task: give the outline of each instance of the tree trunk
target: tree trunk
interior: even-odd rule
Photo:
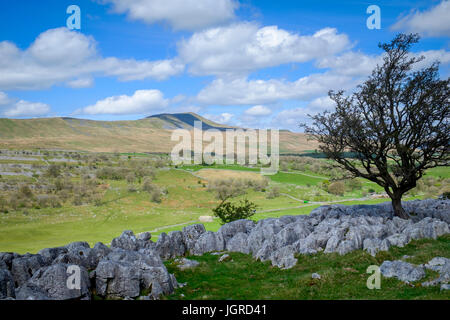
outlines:
[[[403,208],[401,204],[401,196],[397,197],[393,196],[395,197],[392,197],[392,204],[394,212],[394,215],[400,218],[405,219],[409,219],[410,217],[406,211]]]

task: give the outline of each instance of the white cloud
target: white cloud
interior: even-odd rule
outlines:
[[[158,90],[137,90],[132,96],[124,95],[109,97],[98,101],[93,105],[88,106],[76,111],[75,114],[95,115],[100,114],[138,114],[152,112],[163,109],[168,106],[168,100],[164,98],[162,92]]]
[[[178,47],[180,58],[189,65],[189,72],[198,75],[242,75],[258,69],[289,63],[305,62],[333,55],[349,47],[350,45],[348,38],[345,34],[338,34],[337,29],[327,28],[320,30],[312,35],[300,35],[286,31],[275,26],[260,27],[253,23],[238,23],[223,27],[215,28],[196,33],[190,38],[179,43]]]
[[[359,52],[354,52],[350,51],[338,56],[330,56],[319,60],[315,65],[319,68],[329,68],[342,75],[353,76],[366,76],[371,74],[372,70],[376,67],[377,63],[382,62],[382,56],[369,55]]]
[[[122,60],[115,58],[107,58],[98,63],[104,71],[107,76],[118,76],[121,81],[142,80],[148,78],[153,78],[159,80],[163,80],[169,77],[180,73],[184,70],[184,66],[178,59],[153,61],[137,61],[133,59]]]
[[[222,113],[218,115],[208,114],[203,115],[203,117],[207,119],[215,122],[221,124],[229,124],[234,116],[233,114],[229,113]]]
[[[268,107],[261,105],[257,105],[245,110],[244,114],[248,116],[256,117],[267,116],[271,114],[272,112]]]
[[[328,97],[330,96],[325,96],[314,99],[308,105],[308,109],[314,112],[319,112],[325,110],[329,110],[335,107],[335,102]]]
[[[446,37],[450,36],[450,1],[444,0],[441,3],[424,12],[417,11],[417,10],[402,18],[393,25],[390,29],[397,30],[405,30],[409,32],[419,33],[425,36],[433,37],[446,36]]]
[[[173,60],[149,61],[138,61],[133,59],[123,60],[112,57],[104,58],[98,54],[95,41],[92,37],[64,28],[48,30],[39,35],[33,43],[25,50],[21,50],[13,43],[6,41],[0,42],[0,90],[16,90],[39,89],[47,88],[60,83],[65,83],[69,86],[76,87],[83,87],[92,85],[92,79],[93,75],[116,76],[125,81],[148,78],[165,79],[181,72],[185,68],[180,62]]]
[[[85,78],[81,78],[72,80],[67,82],[67,85],[72,88],[85,88],[92,87],[94,82],[93,78],[91,77],[87,77]]]
[[[414,69],[415,70],[429,66],[432,62],[438,61],[443,65],[449,64],[450,62],[450,52],[443,49],[439,50],[434,50],[422,51],[414,54],[416,57],[423,56],[425,57],[425,59],[415,64]]]
[[[2,92],[0,92],[0,107],[3,106],[8,105],[14,101],[9,97],[8,96],[6,93]]]
[[[264,104],[269,104],[284,100],[288,100],[292,99],[299,100],[307,100],[324,95],[331,89],[348,89],[352,88],[356,85],[356,81],[351,77],[331,73],[327,72],[322,74],[313,74],[299,79],[293,82],[275,79],[267,80],[249,80],[246,78],[240,78],[232,80],[217,79],[200,91],[197,97],[198,102],[204,104],[209,105],[213,104],[218,105],[241,105]]]
[[[300,107],[298,108],[284,110],[277,114],[272,120],[272,126],[277,128],[288,129],[295,131],[300,131],[300,124],[305,122],[306,117],[307,119],[308,109]]]
[[[46,104],[38,102],[31,102],[23,100],[19,100],[12,98],[8,97],[4,92],[0,92],[0,115],[4,117],[12,118],[19,117],[33,117],[42,116],[48,114],[50,110],[50,106]]]
[[[216,26],[229,21],[235,18],[234,10],[238,8],[238,2],[233,0],[102,0],[98,2],[106,4],[110,2],[113,6],[113,12],[121,14],[126,13],[129,19],[142,21],[149,24],[160,23],[166,23],[176,30],[196,30],[208,27]]]

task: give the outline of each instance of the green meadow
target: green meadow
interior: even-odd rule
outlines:
[[[214,192],[208,190],[208,181],[198,177],[195,173],[210,166],[186,166],[179,168],[166,168],[158,169],[153,183],[166,190],[160,203],[152,202],[148,193],[140,190],[139,182],[135,182],[136,190],[129,191],[129,183],[123,180],[100,180],[105,189],[99,202],[80,205],[67,204],[57,208],[26,208],[0,214],[0,251],[6,251],[22,253],[28,252],[34,253],[43,248],[61,246],[73,241],[87,241],[92,245],[99,241],[107,243],[127,229],[136,233],[150,231],[155,241],[160,233],[181,230],[185,225],[197,223],[200,216],[212,215],[212,209],[220,203]],[[357,204],[367,204],[387,201],[390,199],[382,198],[372,199],[363,197],[362,192],[371,188],[379,192],[381,189],[370,182],[364,182],[359,190],[351,190],[340,196],[330,194],[321,189],[319,184],[328,177],[312,177],[312,173],[292,172],[280,172],[275,175],[267,177],[268,183],[267,190],[257,191],[250,188],[242,195],[235,197],[233,202],[246,198],[255,203],[258,207],[254,220],[287,215],[309,214],[314,208],[328,203]],[[259,168],[236,166],[212,166],[219,178],[230,170],[246,172],[258,174]],[[204,224],[208,230],[217,231],[220,226],[218,219]],[[448,168],[430,171],[429,175],[448,175]],[[275,187],[279,189],[279,195],[269,199],[267,195],[268,190]],[[19,179],[20,176],[5,176],[1,179]],[[405,199],[420,198],[424,195],[409,196]],[[126,154],[126,156],[141,157],[146,155]],[[29,182],[31,178],[23,178]],[[97,163],[100,167],[105,164]],[[71,180],[80,180],[75,177]]]

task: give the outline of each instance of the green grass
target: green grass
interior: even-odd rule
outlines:
[[[124,231],[129,229],[136,233],[146,231],[152,231],[154,241],[161,232],[180,230],[186,225],[196,223],[200,215],[212,215],[212,209],[220,202],[215,197],[214,193],[208,192],[206,187],[198,183],[199,179],[186,172],[178,170],[160,170],[154,182],[162,187],[167,188],[168,194],[160,204],[151,202],[149,193],[142,192],[127,192],[127,182],[121,181],[103,181],[110,185],[104,196],[100,206],[92,205],[77,206],[66,205],[61,208],[31,209],[26,209],[26,215],[23,210],[0,215],[0,251],[11,251],[21,253],[29,252],[34,253],[43,248],[61,246],[73,241],[86,241],[93,245],[99,241],[108,243]],[[258,204],[258,211],[273,210],[273,211],[257,213],[253,218],[256,220],[287,215],[307,214],[319,205],[305,204],[282,195],[273,199],[267,199],[265,193],[248,190],[247,194],[233,199],[235,201],[245,198]],[[215,220],[211,223],[205,223],[205,227],[211,231],[217,231],[221,225]],[[348,201],[343,203],[347,204],[364,203],[380,203],[387,199],[377,199],[361,202]]]
[[[191,171],[198,171],[202,169],[208,169],[206,168],[213,169],[222,169],[231,170],[244,171],[259,172],[261,168],[253,168],[240,165],[236,164],[226,165],[228,164],[222,164],[202,165],[198,165],[192,164],[194,165],[185,165],[178,167],[181,169]]]
[[[322,182],[327,179],[325,178],[320,178],[312,177],[298,173],[290,173],[278,172],[277,174],[269,176],[272,181],[283,183],[292,184],[303,186],[312,186],[316,185],[320,182]]]
[[[436,167],[428,170],[426,174],[426,176],[431,176],[435,177],[446,178],[446,179],[450,178],[450,166],[446,166],[448,167]]]
[[[360,249],[345,255],[319,253],[311,256],[299,256],[297,265],[291,269],[283,270],[271,266],[269,262],[262,263],[254,260],[250,255],[231,253],[233,261],[229,262],[217,263],[220,256],[208,254],[197,257],[188,257],[202,263],[197,267],[191,270],[179,271],[173,260],[166,262],[169,272],[174,273],[179,283],[188,283],[185,287],[177,289],[175,293],[167,297],[167,299],[184,299],[188,300],[209,299],[280,299],[284,300],[305,299],[450,299],[450,291],[440,292],[439,287],[421,287],[420,283],[435,278],[437,273],[427,271],[427,278],[421,280],[412,287],[396,279],[382,277],[380,290],[369,290],[366,285],[367,278],[371,275],[365,273],[369,265],[380,265],[383,261],[400,259],[405,255],[414,256],[406,261],[417,264],[424,263],[437,256],[450,257],[450,235],[446,235],[435,240],[426,239],[413,241],[403,248],[392,247],[388,252],[379,252],[375,258]],[[311,274],[315,272],[321,274],[321,279],[311,279]]]

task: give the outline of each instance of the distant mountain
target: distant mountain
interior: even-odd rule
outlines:
[[[217,129],[223,131],[227,129],[236,128],[216,123],[200,116],[194,113],[188,112],[190,113],[180,113],[168,114],[169,113],[153,115],[146,118],[149,119],[161,119],[164,123],[163,128],[169,130],[180,129],[192,129],[194,126],[194,122],[198,121],[202,122],[202,130]]]
[[[160,114],[138,120],[124,121],[97,121],[65,117],[53,118],[19,119],[0,119],[0,148],[17,149],[50,149],[104,152],[150,152],[169,153],[178,141],[171,141],[171,135],[173,130],[178,128],[193,129],[194,121],[202,121],[202,130],[213,129],[224,130],[232,127],[216,123],[193,113],[178,113],[174,114]],[[294,154],[316,149],[318,144],[307,140],[304,134],[281,130],[280,135],[280,153]]]

